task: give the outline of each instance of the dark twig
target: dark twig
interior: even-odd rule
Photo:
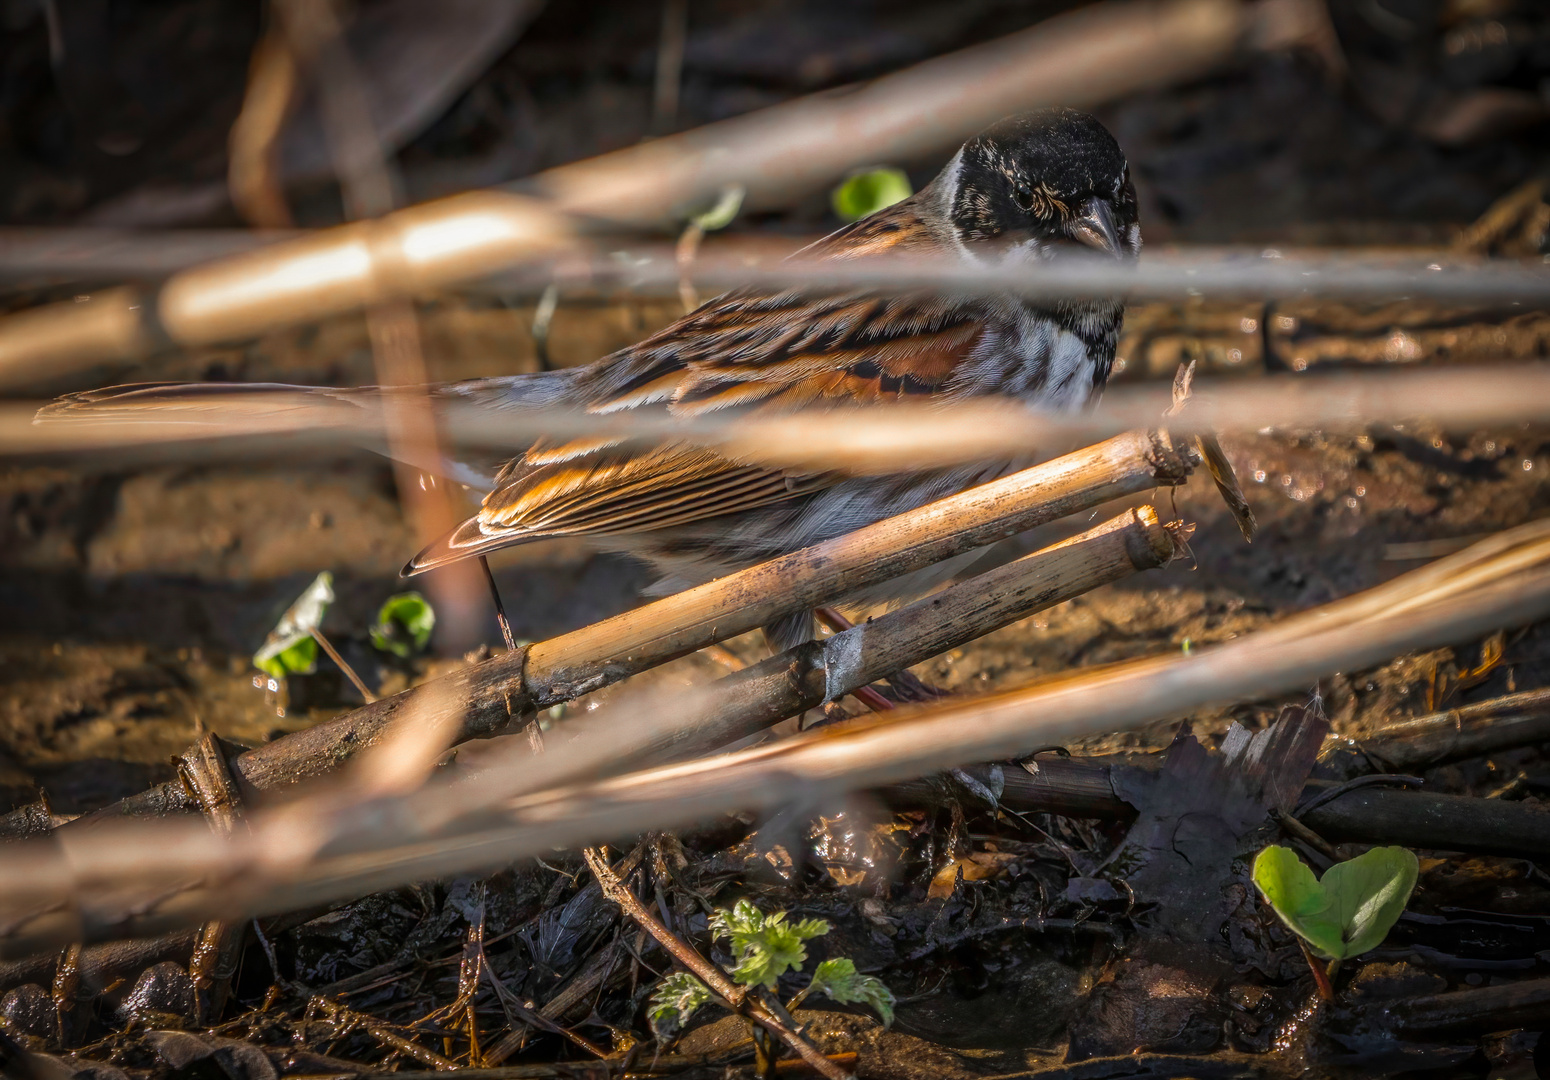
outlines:
[[[710,962],[656,919],[614,872],[599,848],[586,848],[584,857],[607,897],[656,940],[681,965],[699,979],[729,1007],[785,1042],[807,1064],[829,1080],[848,1080],[849,1074],[825,1056],[762,1000],[734,982],[717,966]]]
[[[1299,818],[1339,798],[1353,789],[1375,785],[1387,785],[1413,787],[1418,787],[1424,785],[1424,780],[1419,777],[1397,774],[1374,774],[1353,779],[1306,798],[1296,807],[1291,816]]]
[[[314,639],[329,657],[347,677],[361,694],[367,704],[375,703],[378,699],[369,689],[351,665],[347,663],[341,655],[319,628],[314,627],[311,632]]]
[[[390,1030],[370,1016],[320,997],[314,997],[310,1004],[323,1013],[328,1021],[340,1028],[357,1027],[383,1045],[437,1070],[457,1070],[456,1063]]]
[[[487,582],[494,606],[498,624],[508,651],[516,652],[517,646],[514,635],[506,613],[500,593],[486,556],[480,555],[478,560]]]
[[[1298,819],[1273,808],[1270,812],[1270,816],[1285,833],[1312,848],[1331,862],[1342,862],[1342,857],[1336,848],[1321,836]]]
[[[194,1020],[196,1025],[217,1022],[224,1010],[246,937],[246,923],[213,919],[202,926],[188,964],[189,973],[194,983]],[[178,760],[179,776],[215,830],[228,837],[237,827],[241,804],[240,794],[228,767],[225,748],[214,734],[207,732]]]

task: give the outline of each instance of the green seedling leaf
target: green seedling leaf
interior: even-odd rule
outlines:
[[[379,611],[375,625],[370,628],[370,638],[374,648],[404,658],[427,647],[436,619],[434,610],[420,593],[411,591],[393,595],[383,605]]]
[[[879,1015],[885,1027],[890,1027],[893,1019],[895,999],[892,993],[879,978],[858,973],[852,960],[844,957],[822,961],[813,974],[807,994],[823,993],[838,1003],[861,1003],[869,1006]]]
[[[256,667],[277,679],[292,674],[309,674],[316,669],[317,645],[311,634],[320,625],[329,604],[334,601],[331,572],[324,571],[319,574],[285,612],[252,659]]]
[[[648,1006],[648,1018],[656,1035],[660,1038],[669,1037],[686,1023],[694,1012],[713,999],[712,991],[696,977],[686,972],[677,972],[662,979],[652,993]]]
[[[1381,847],[1334,866],[1319,881],[1291,849],[1275,844],[1261,851],[1253,865],[1253,880],[1282,921],[1309,944],[1317,954],[1339,961],[1365,953],[1381,943],[1407,904],[1417,880],[1418,860],[1410,850],[1397,847]]]
[[[803,941],[829,933],[830,924],[820,918],[787,923],[785,911],[766,916],[747,900],[739,900],[731,910],[719,909],[712,917],[709,924],[714,938],[730,938],[736,965],[732,973],[734,980],[745,986],[761,985],[772,990],[776,988],[780,976],[789,970],[800,970],[807,957]]]
[[[732,184],[722,189],[715,206],[691,218],[691,223],[706,233],[720,230],[730,224],[740,211],[745,194],[745,189],[742,185]]]
[[[855,221],[908,198],[913,192],[908,176],[898,168],[884,167],[859,171],[853,174],[831,192],[831,205],[841,219],[848,222]]]
[[[299,641],[271,657],[261,660],[255,655],[255,666],[275,679],[283,679],[290,674],[309,674],[316,670],[316,662],[318,647],[315,640],[310,636]]]

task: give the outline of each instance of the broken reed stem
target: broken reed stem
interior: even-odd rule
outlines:
[[[441,811],[454,814],[460,790],[485,801],[500,784],[515,794],[616,772],[619,766],[687,759],[716,750],[785,719],[862,689],[877,679],[934,657],[1022,618],[1142,570],[1163,566],[1176,555],[1174,533],[1160,523],[1153,507],[1143,505],[1087,531],[821,640],[805,643],[725,677],[696,692],[677,694],[659,701],[625,700],[562,726],[565,741],[538,760],[522,761],[521,743],[509,743],[509,756],[503,762],[483,761],[462,784],[444,793]],[[622,723],[625,712],[637,719]],[[663,716],[661,724],[644,718]]]
[[[1360,742],[1360,748],[1399,771],[1409,771],[1550,739],[1550,687],[1505,696],[1385,725]]]
[[[1434,604],[1399,606],[1398,598],[1412,595],[1412,583],[1401,579],[1289,621],[1317,623],[1294,639],[1270,631],[1251,634],[1195,653],[1134,661],[1052,679],[1021,690],[860,719],[748,751],[651,769],[605,781],[535,794],[511,803],[500,821],[475,815],[468,832],[449,831],[400,845],[397,857],[387,852],[308,868],[317,885],[280,886],[262,905],[276,909],[387,886],[394,882],[501,862],[544,845],[579,843],[596,836],[677,827],[732,808],[753,809],[855,788],[871,788],[958,765],[1013,756],[1030,746],[1123,729],[1208,704],[1284,692],[1332,670],[1359,668],[1408,650],[1453,641],[1539,616],[1550,607],[1550,572],[1541,567],[1456,596],[1441,588]],[[436,806],[445,793],[432,789],[412,795],[410,820],[437,819]],[[1368,618],[1342,618],[1350,609],[1377,608]],[[1550,544],[1541,544],[1541,559],[1550,558]]]
[[[1540,617],[1550,608],[1550,529],[1543,524],[1511,530],[1427,569],[1288,620],[1280,626],[1199,650],[1073,673],[1015,691],[847,722],[756,749],[533,794],[448,821],[436,809],[446,792],[436,786],[372,805],[358,815],[320,823],[330,852],[279,865],[264,861],[289,834],[264,832],[266,814],[252,817],[253,843],[220,842],[198,823],[166,821],[111,830],[59,830],[49,843],[11,848],[0,884],[0,950],[9,955],[112,936],[152,936],[204,918],[295,909],[420,880],[504,864],[530,854],[648,830],[677,828],[729,810],[758,810],[881,785],[974,762],[1014,757],[1031,747],[1126,728],[1210,704],[1286,692],[1334,670],[1356,670],[1410,649],[1432,647]]]
[[[194,985],[194,1014],[192,1019],[196,1026],[218,1022],[225,1008],[246,935],[246,923],[215,919],[202,925],[187,966]],[[212,733],[205,733],[178,763],[179,778],[195,798],[213,829],[222,836],[230,836],[238,826],[242,799],[227,766],[227,755],[219,739]]]
[[[602,851],[589,846],[582,854],[607,897],[656,940],[679,964],[702,982],[733,1010],[782,1040],[815,1071],[829,1080],[849,1080],[850,1074],[828,1059],[800,1033],[775,1014],[758,995],[734,983],[719,967],[707,960],[653,916],[609,866]]]
[[[513,720],[611,684],[672,659],[810,607],[1123,496],[1185,481],[1194,464],[1192,450],[1176,451],[1162,433],[1136,431],[1013,474],[824,543],[749,568],[582,629],[489,660],[244,753],[231,760],[231,768],[242,784],[258,791],[279,789],[326,775],[379,740],[401,714],[432,693],[463,709],[453,743],[500,733]],[[163,785],[81,819],[82,824],[191,808],[179,790]]]

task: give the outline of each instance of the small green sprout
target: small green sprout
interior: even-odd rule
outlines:
[[[787,924],[785,911],[766,916],[748,900],[739,900],[731,910],[720,909],[712,917],[709,924],[713,937],[730,939],[736,964],[732,974],[736,981],[746,986],[761,985],[772,990],[776,988],[779,977],[789,970],[800,970],[807,957],[803,941],[827,934],[831,928],[826,921],[817,918]]]
[[[1397,847],[1379,847],[1330,868],[1320,881],[1290,848],[1274,844],[1260,852],[1253,865],[1253,881],[1283,922],[1316,954],[1332,962],[1330,975],[1340,961],[1369,951],[1381,943],[1404,910],[1414,888],[1418,873],[1418,860],[1412,851]]]
[[[766,915],[748,900],[739,900],[732,909],[717,909],[709,923],[714,938],[730,940],[735,963],[731,976],[740,985],[775,990],[780,976],[789,971],[800,971],[807,958],[804,941],[829,933],[831,925],[823,919],[788,921],[785,911]],[[893,1021],[894,996],[878,978],[858,973],[852,960],[837,958],[820,962],[806,986],[786,1006],[793,1010],[811,994],[823,994],[840,1003],[863,1003],[872,1007],[888,1027]],[[700,1006],[719,999],[693,975],[681,972],[665,977],[653,991],[647,1012],[654,1031],[661,1037],[681,1027]]]
[[[677,972],[664,977],[654,990],[648,1003],[648,1018],[654,1031],[660,1036],[677,1031],[701,1006],[714,1000],[715,996],[705,984],[689,972]]]
[[[254,665],[275,679],[282,679],[291,674],[309,674],[316,669],[317,643],[311,634],[321,623],[328,607],[334,600],[331,572],[322,571],[285,612],[253,658]]]
[[[854,172],[831,192],[831,205],[837,215],[847,223],[858,220],[910,197],[912,189],[908,176],[900,169],[888,167],[879,167]]]
[[[434,609],[419,592],[411,591],[392,595],[379,610],[376,623],[369,631],[372,645],[377,649],[404,658],[424,649],[428,644],[436,619]]]
[[[705,211],[691,217],[690,224],[704,233],[717,231],[727,226],[734,220],[741,209],[746,190],[741,184],[731,184],[722,189],[715,204]]]
[[[881,1018],[885,1028],[890,1027],[893,1019],[895,998],[882,981],[874,976],[859,974],[853,961],[847,958],[836,958],[821,962],[815,971],[808,987],[795,996],[788,1006],[788,1011],[796,1008],[809,994],[822,993],[840,1004],[859,1003],[870,1006]]]

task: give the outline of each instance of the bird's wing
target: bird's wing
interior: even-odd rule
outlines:
[[[815,298],[796,292],[763,294],[741,291],[716,298],[674,324],[578,373],[578,395],[594,413],[660,408],[681,416],[726,409],[757,412],[875,403],[940,393],[986,332],[983,319],[967,305],[934,297],[881,297],[859,294]],[[410,561],[406,574],[539,537],[652,531],[759,507],[827,486],[840,479],[836,474],[799,474],[730,459],[712,450],[679,444],[640,449],[604,438],[538,443],[502,470],[478,514]],[[906,214],[884,212],[821,241],[809,253],[831,258],[914,245],[920,232]]]

